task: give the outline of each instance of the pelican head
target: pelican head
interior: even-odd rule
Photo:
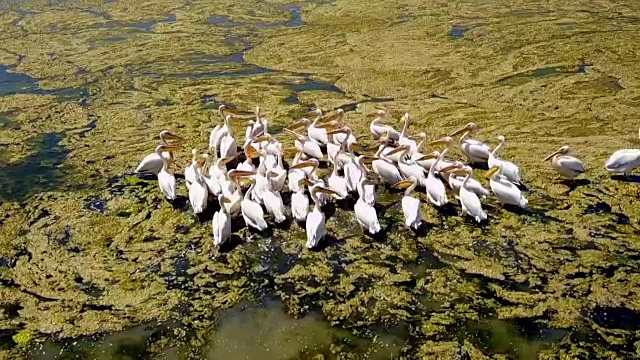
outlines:
[[[181,149],[180,148],[180,147],[173,145],[172,145],[161,144],[156,147],[155,151],[157,154],[161,154],[163,152],[169,152],[177,150]]]
[[[470,133],[478,130],[479,127],[475,123],[471,122],[470,122],[466,124],[466,125],[452,133],[450,136],[456,136],[463,133],[468,132]]]
[[[432,146],[437,145],[445,145],[447,148],[452,146],[454,144],[454,140],[453,138],[449,136],[445,136],[445,137],[433,141],[428,144],[428,145]]]
[[[374,112],[366,115],[366,118],[370,119],[374,119],[383,117],[386,115],[386,111],[382,109],[377,109]]]
[[[286,129],[293,131],[294,131],[300,128],[308,128],[311,123],[309,119],[305,117],[303,118],[297,122],[296,122],[285,128]]]
[[[297,164],[290,167],[289,169],[303,169],[307,167],[312,167],[314,171],[317,168],[318,164],[317,162],[309,161],[307,162],[301,162]]]
[[[159,135],[160,140],[164,143],[166,144],[166,140],[174,140],[178,142],[186,141],[187,139],[183,137],[171,132],[167,130],[162,130]]]
[[[542,161],[544,162],[549,160],[552,158],[557,155],[564,155],[568,154],[569,150],[570,150],[569,146],[565,145],[564,145],[554,152],[548,156]]]
[[[503,135],[499,135],[497,138],[500,143],[504,143],[506,141],[504,136]]]

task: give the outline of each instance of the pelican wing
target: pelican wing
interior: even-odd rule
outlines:
[[[557,159],[559,167],[565,168],[574,172],[578,173],[582,173],[586,171],[586,166],[578,159],[574,157],[570,156],[562,156]]]
[[[622,149],[624,150],[619,150],[613,153],[606,163],[605,167],[610,170],[622,169],[630,166],[635,163],[640,163],[640,150],[636,149]]]
[[[153,153],[144,157],[143,159],[135,170],[136,173],[149,173],[158,174],[162,168],[163,164],[162,160],[157,153]]]

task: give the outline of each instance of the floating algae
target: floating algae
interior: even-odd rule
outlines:
[[[423,358],[527,358],[563,356],[570,358],[628,358],[637,356],[640,252],[636,184],[610,179],[601,165],[615,149],[639,147],[634,134],[640,112],[637,15],[640,4],[594,1],[570,4],[489,1],[481,4],[457,1],[437,4],[337,0],[332,2],[228,1],[217,2],[156,0],[144,3],[98,1],[37,1],[2,2],[0,14],[3,41],[0,51],[0,344],[0,358],[214,358],[220,354],[253,354],[265,349],[280,357]],[[222,102],[247,111],[259,104],[265,109],[274,130],[283,127],[313,108],[349,110],[345,120],[359,135],[369,133],[364,115],[383,103],[395,114],[411,111],[413,132],[426,131],[431,140],[472,120],[483,127],[476,137],[494,146],[499,133],[508,138],[504,156],[521,165],[531,210],[513,213],[487,198],[489,223],[480,227],[464,219],[455,200],[445,213],[423,204],[424,229],[415,233],[404,230],[398,194],[380,189],[379,213],[384,237],[367,237],[340,203],[327,216],[328,237],[317,252],[304,249],[304,230],[295,223],[262,236],[237,230],[229,247],[213,250],[209,225],[192,216],[187,206],[174,208],[163,200],[155,182],[123,175],[156,146],[159,130],[171,129],[191,139],[184,148],[203,147],[210,129],[221,121],[215,111]],[[562,144],[570,145],[589,168],[586,181],[567,186],[540,159]],[[251,336],[251,346],[239,348],[233,334]],[[187,151],[177,153],[176,174],[187,164]],[[182,180],[178,180],[182,199],[186,194]]]

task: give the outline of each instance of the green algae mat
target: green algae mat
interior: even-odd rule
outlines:
[[[478,359],[622,359],[640,356],[640,231],[638,201],[640,177],[611,178],[603,164],[616,149],[640,147],[637,132],[640,116],[640,2],[607,0],[565,1],[433,1],[325,0],[292,3],[285,1],[123,1],[4,1],[0,5],[0,359],[377,359],[400,358]],[[317,251],[306,250],[304,228],[292,223],[259,236],[237,227],[230,247],[214,249],[210,223],[194,217],[187,204],[169,205],[153,181],[128,176],[143,156],[154,150],[160,130],[169,129],[190,139],[172,167],[178,175],[188,163],[192,146],[204,150],[210,130],[221,121],[215,110],[223,103],[246,111],[260,104],[270,120],[270,131],[287,145],[292,141],[279,130],[313,108],[346,110],[346,121],[372,149],[366,115],[379,105],[391,109],[395,119],[408,110],[413,120],[411,133],[425,132],[434,140],[473,120],[482,128],[474,137],[495,145],[500,134],[508,140],[502,156],[520,164],[530,210],[518,212],[504,210],[492,196],[484,202],[490,221],[479,227],[464,217],[456,199],[442,212],[423,202],[424,231],[413,233],[404,228],[399,193],[380,189],[378,211],[384,235],[373,238],[363,234],[351,212],[338,208],[327,215],[328,236]],[[562,182],[543,158],[561,145],[567,145],[590,169],[575,185]],[[185,183],[178,179],[179,195],[186,195]]]

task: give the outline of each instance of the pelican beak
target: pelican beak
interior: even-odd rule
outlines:
[[[254,143],[266,141],[271,141],[270,136],[266,135],[263,135],[253,139],[251,142]]]
[[[235,158],[233,157],[224,157],[226,158],[221,158],[220,160],[222,164],[226,164]]]
[[[439,157],[433,154],[426,154],[416,159],[416,161],[421,161],[431,159],[436,159]]]
[[[341,198],[341,196],[336,192],[332,190],[322,187],[317,187],[313,190],[316,192],[321,192],[326,194],[331,195],[337,198]]]
[[[460,134],[464,133],[464,132],[469,130],[466,124],[465,126],[457,130],[450,134],[451,137],[456,136]]]
[[[391,187],[396,188],[407,188],[411,186],[414,182],[412,179],[407,179],[400,181],[392,185],[391,186]]]
[[[308,112],[303,116],[307,117],[322,117],[322,111],[320,109],[316,109]]]
[[[236,178],[243,177],[249,177],[255,175],[256,173],[257,172],[253,171],[235,170],[231,171],[230,171],[229,175],[232,177]]]
[[[338,128],[327,132],[327,135],[333,135],[341,133],[345,133],[347,132],[346,129],[342,128]],[[324,128],[329,128],[329,126],[328,126]]]
[[[440,172],[448,172],[453,170],[461,168],[459,166],[454,164],[441,169]]]
[[[500,169],[500,167],[498,166],[494,166],[485,173],[485,176],[488,178],[490,178],[496,174]]]
[[[244,151],[247,156],[256,152],[258,151],[253,147],[254,146],[248,145],[245,149]]]
[[[302,162],[300,163],[299,163],[290,167],[289,169],[302,169],[308,167],[314,167],[314,169],[317,165],[316,163],[312,162]]]
[[[179,146],[175,145],[161,145],[162,147],[162,151],[177,151],[183,149]]]
[[[230,203],[232,202],[231,199],[228,198],[223,196],[222,198],[222,202],[225,203]]]
[[[259,158],[261,155],[261,153],[257,151],[256,151],[252,153],[247,156],[252,159]]]
[[[545,162],[549,160],[560,153],[560,150],[558,150],[554,152],[545,158],[544,159],[542,162]]]
[[[306,128],[308,124],[308,120],[304,119],[301,120],[292,124],[285,128],[283,129],[288,130],[295,131],[296,129],[305,127]]]
[[[301,179],[300,181],[299,179],[298,185],[301,186],[305,185],[308,186],[313,186],[313,184],[310,180],[306,179]]]
[[[359,151],[361,148],[361,144],[357,142],[353,143],[352,142],[351,149],[354,151]]]
[[[431,146],[440,145],[444,145],[448,146],[451,145],[452,141],[451,137],[447,137],[449,136],[436,140],[433,141],[427,144]]]
[[[366,155],[361,157],[363,163],[369,163],[369,164],[376,160],[379,160],[379,158],[372,156],[366,156]]]
[[[341,114],[340,112],[333,112],[335,113],[327,114],[322,117],[322,121],[330,121],[335,120],[339,118],[340,118]]]
[[[177,140],[176,141],[176,142],[180,142],[188,140],[187,139],[183,137],[171,132],[167,132],[165,135],[165,139]]]
[[[466,175],[470,173],[471,172],[466,169],[462,168],[456,169],[458,170],[453,171],[453,174],[458,175]],[[444,168],[441,172],[445,172]]]
[[[406,151],[408,148],[409,147],[402,145],[404,146],[400,146],[385,154],[383,155],[388,156],[389,156],[397,153]]]

